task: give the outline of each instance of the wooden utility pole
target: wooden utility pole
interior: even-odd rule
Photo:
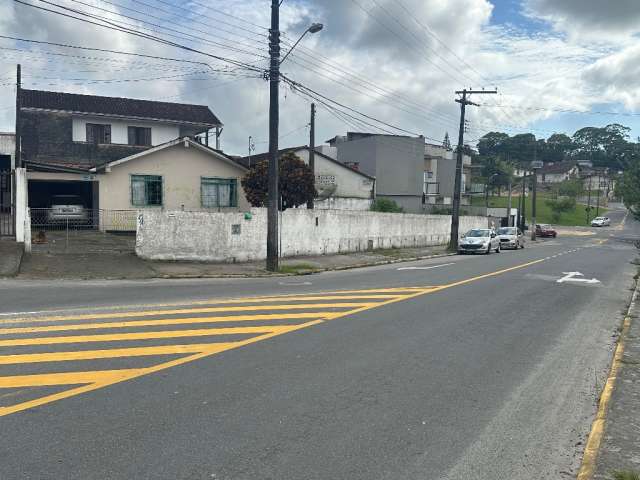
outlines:
[[[17,64],[16,97],[15,130],[15,145],[14,164],[14,168],[22,168],[21,147],[21,78],[21,65]]]
[[[461,199],[461,189],[463,169],[463,155],[464,141],[465,119],[466,105],[470,105],[479,106],[479,105],[468,100],[467,96],[474,94],[497,94],[497,89],[492,91],[482,90],[463,89],[462,91],[456,91],[456,95],[462,95],[462,98],[454,100],[461,105],[461,112],[457,153],[454,188],[454,192],[452,216],[449,248],[456,251],[458,247],[459,227],[459,214]]]
[[[315,118],[316,110],[315,103],[311,103],[310,118],[310,130],[309,153],[309,167],[314,180],[314,186],[315,184]],[[314,209],[314,200],[312,197],[307,203],[307,209]]]

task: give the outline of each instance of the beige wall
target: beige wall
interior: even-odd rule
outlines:
[[[208,210],[201,206],[201,177],[237,178],[238,182],[238,209],[247,211],[250,207],[246,199],[240,181],[244,174],[244,170],[224,159],[203,151],[192,145],[187,148],[181,143],[175,146],[152,153],[112,167],[111,172],[98,174],[99,186],[100,208],[111,210],[141,209],[131,204],[130,175],[161,175],[163,179],[163,207],[168,210],[180,210],[183,205],[185,210],[195,211]]]

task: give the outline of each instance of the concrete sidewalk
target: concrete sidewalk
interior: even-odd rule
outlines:
[[[640,476],[640,297],[636,299],[629,312],[630,326],[624,338],[624,350],[605,422],[605,429],[597,459],[595,473],[593,477],[596,480],[609,480],[614,479],[614,471],[636,472]]]
[[[229,263],[211,263],[148,261],[141,259],[131,252],[102,252],[67,254],[58,254],[47,251],[38,252],[34,249],[33,254],[24,256],[18,278],[23,279],[127,279],[172,278],[235,277],[256,277],[273,275],[265,270],[265,262]],[[337,270],[420,259],[448,254],[445,246],[382,250],[333,255],[285,258],[281,260],[281,274],[301,274],[329,270]]]

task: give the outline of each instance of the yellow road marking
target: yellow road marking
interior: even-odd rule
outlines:
[[[15,346],[52,345],[74,343],[105,342],[160,339],[169,338],[180,338],[204,336],[211,336],[245,334],[279,332],[283,333],[290,330],[290,326],[258,326],[254,327],[236,327],[186,330],[155,331],[128,333],[69,336],[24,338],[5,340],[0,341],[0,347]]]
[[[376,290],[381,291],[409,292],[381,302],[369,303],[339,303],[339,307],[351,307],[352,309],[325,314],[323,318],[292,326],[242,327],[179,331],[148,332],[127,334],[59,337],[8,340],[5,342],[30,342],[29,345],[54,343],[69,342],[105,341],[105,337],[121,340],[123,335],[128,339],[171,338],[179,335],[194,336],[209,334],[242,333],[264,333],[244,340],[234,342],[206,344],[207,348],[187,356],[141,369],[130,369],[121,377],[100,376],[98,371],[93,383],[7,407],[0,407],[0,417],[104,387],[207,357],[218,353],[261,341],[290,332],[322,323],[326,320],[332,320],[415,297],[480,280],[537,264],[546,260],[541,259],[437,287],[410,287]],[[331,308],[334,304],[322,304],[292,305],[270,305],[259,307],[219,307],[209,308],[131,312],[49,317],[45,319],[38,317],[35,321],[80,320],[118,317],[142,317],[156,315],[187,313],[207,313],[213,311],[240,311],[266,309],[285,310],[299,308]],[[55,352],[43,354],[9,355],[0,358],[1,363],[9,364],[19,356],[23,359],[29,358],[35,361],[54,361],[55,356],[70,353],[74,354],[76,359],[86,359],[81,352]],[[190,352],[189,346],[174,346],[154,347],[157,354],[182,353]],[[120,349],[132,354],[126,356],[141,356],[153,351],[143,347],[136,349]],[[94,351],[93,354],[105,356],[92,358],[112,358],[107,351]],[[84,352],[85,357],[93,352]],[[229,317],[229,321],[233,321],[233,317]]]
[[[354,299],[369,298],[366,294],[376,294],[370,295],[370,299],[385,299],[384,295],[377,295],[377,293],[383,294],[388,293],[388,298],[397,295],[401,295],[405,292],[411,292],[417,288],[424,287],[393,287],[395,288],[317,292],[308,295],[302,294],[283,294],[275,296],[251,296],[240,298],[224,298],[185,302],[131,305],[125,308],[121,306],[107,306],[93,308],[94,312],[103,311],[112,312],[112,316],[116,316],[120,312],[126,311],[126,309],[135,307],[140,309],[151,308],[186,307],[197,305],[222,305],[244,303],[255,303],[279,301],[302,301],[336,299]],[[0,313],[0,324],[24,323],[36,321],[44,315],[81,310],[86,312],[87,308],[62,309],[33,312]],[[358,294],[363,292],[365,295],[346,296],[342,294]],[[26,317],[27,313],[32,316]]]
[[[278,305],[244,306],[177,309],[135,311],[116,313],[104,313],[92,314],[63,316],[65,315],[43,317],[25,318],[5,320],[1,323],[16,323],[45,322],[106,319],[115,317],[122,318],[136,318],[163,315],[171,315],[201,313],[207,313],[238,312],[262,310],[293,310],[327,308],[349,308],[375,305],[378,303],[364,302],[343,302],[339,303],[288,304]]]
[[[301,313],[265,314],[230,316],[177,318],[153,320],[140,320],[125,322],[111,322],[79,324],[67,324],[38,327],[24,327],[6,328],[0,329],[0,335],[66,331],[139,327],[190,324],[235,322],[254,321],[304,319],[317,318],[332,314],[334,312],[305,312]]]
[[[28,401],[6,407],[0,407],[0,417],[70,397],[102,388],[122,381],[124,380],[118,380],[114,381],[90,384]],[[209,350],[177,359],[146,368],[144,372],[127,378],[132,379],[139,376],[153,373],[187,363],[224,351],[220,350],[213,352]],[[273,332],[229,344],[225,350],[230,350],[271,338],[280,335],[285,332]],[[323,320],[315,320],[290,327],[290,331],[306,328],[323,322]]]
[[[68,385],[75,385],[102,382],[122,381],[127,379],[146,370],[144,367],[140,369],[127,369],[96,371],[70,372],[42,374],[11,376],[0,377],[0,388],[40,387],[43,386]]]
[[[18,354],[4,355],[0,356],[0,365],[52,362],[72,361],[129,357],[152,356],[183,354],[191,354],[207,351],[211,353],[216,353],[233,347],[239,342],[225,342],[227,343],[171,345],[144,347],[137,347],[91,350],[52,352],[31,354]]]
[[[638,295],[638,291],[636,287],[628,312],[624,320],[621,334],[614,355],[609,375],[601,395],[595,420],[593,421],[590,433],[586,444],[580,469],[576,480],[591,480],[595,474],[596,462],[604,432],[606,418],[613,391],[624,353],[624,342],[631,325],[631,318],[630,313]]]

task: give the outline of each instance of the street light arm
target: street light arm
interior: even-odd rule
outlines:
[[[293,45],[280,61],[280,66],[286,59],[296,47],[305,36],[308,33],[315,33],[323,29],[323,25],[319,23],[314,23],[308,27],[299,38]]]

